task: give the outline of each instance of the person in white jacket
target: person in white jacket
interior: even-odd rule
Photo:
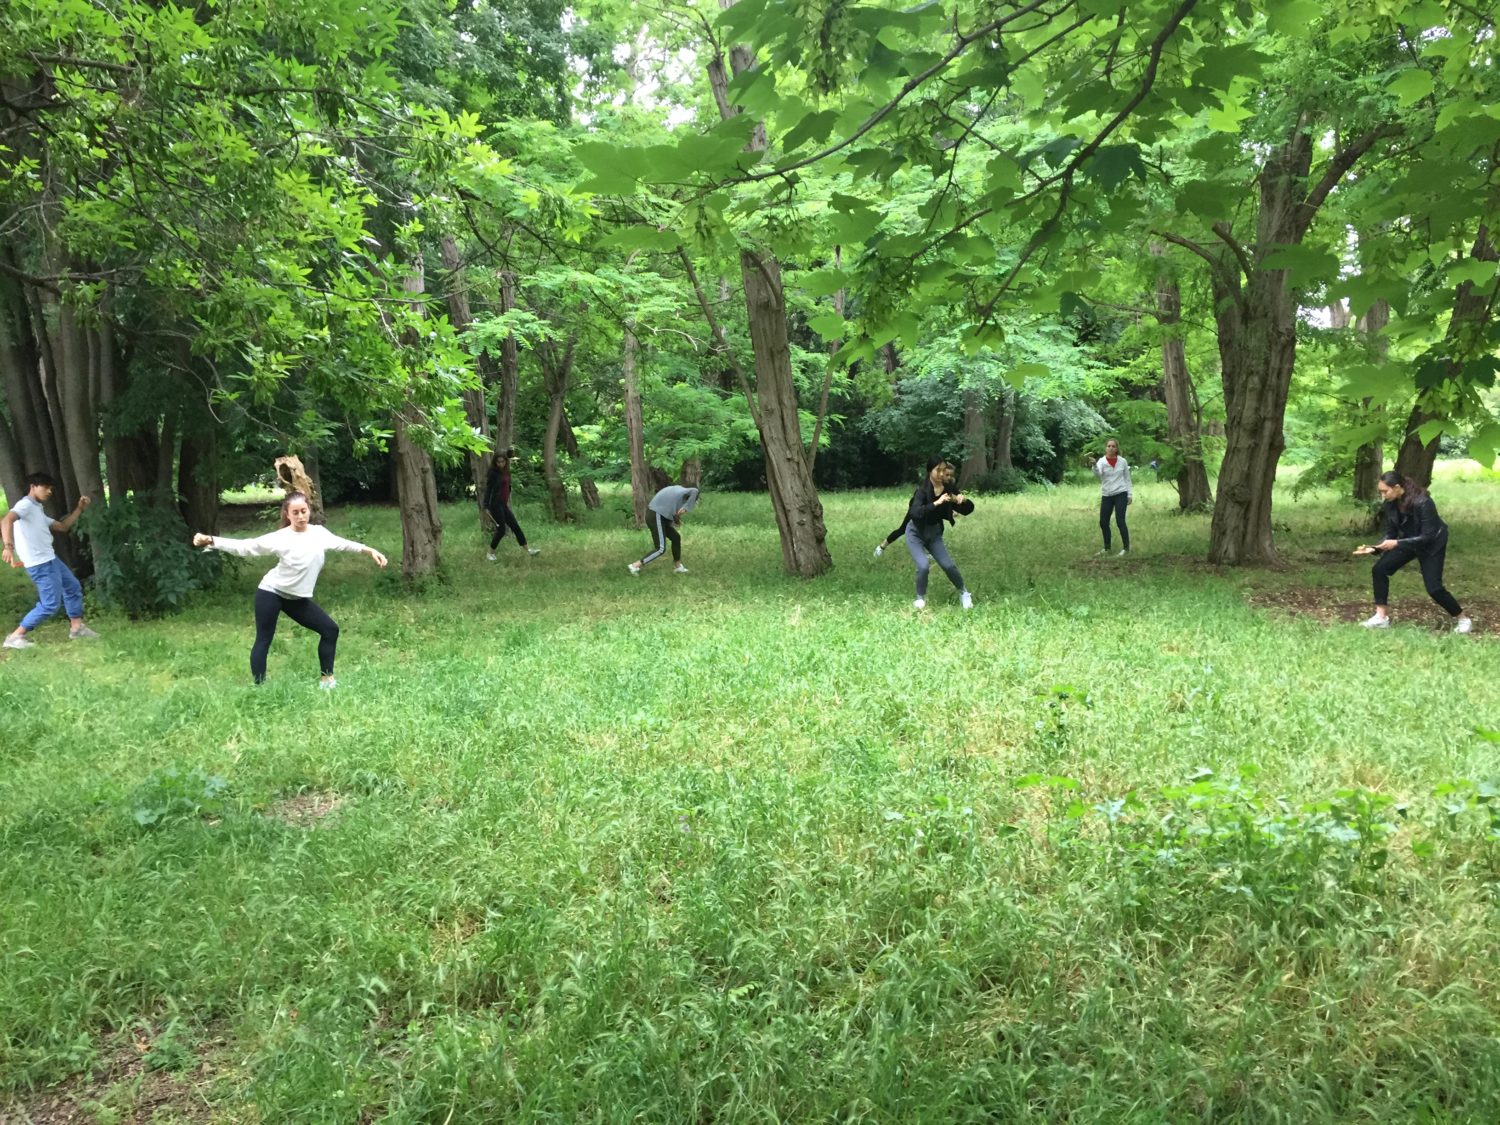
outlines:
[[[1120,454],[1118,442],[1110,438],[1106,443],[1104,456],[1096,460],[1090,455],[1085,458],[1101,485],[1101,497],[1099,523],[1103,538],[1103,547],[1097,554],[1108,554],[1112,548],[1110,520],[1112,513],[1119,529],[1122,547],[1118,554],[1123,557],[1130,551],[1130,538],[1125,513],[1133,498],[1133,488],[1128,461]]]
[[[275,556],[279,561],[261,580],[254,598],[256,636],[249,658],[254,683],[265,681],[267,657],[281,612],[319,635],[320,688],[335,688],[334,663],[340,626],[311,598],[328,550],[368,554],[380,569],[387,566],[387,558],[376,549],[339,537],[320,525],[310,525],[310,507],[306,495],[294,491],[283,500],[279,530],[246,541],[196,533],[193,546],[213,549],[243,557]]]

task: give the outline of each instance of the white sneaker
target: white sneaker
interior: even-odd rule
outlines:
[[[69,630],[69,640],[81,640],[96,639],[100,636],[97,632],[85,625],[80,625],[78,628]]]
[[[1453,632],[1459,634],[1467,634],[1471,632],[1472,628],[1472,620],[1467,616],[1461,616],[1453,628]]]
[[[9,649],[23,649],[35,646],[35,642],[24,634],[8,634],[3,641],[3,647]]]
[[[540,554],[540,549],[532,547],[528,547],[526,548],[528,555],[532,556],[536,556]]]
[[[972,594],[966,590],[961,593],[961,607],[965,610],[969,610],[973,608],[973,601]]]
[[[486,556],[487,561],[493,562],[496,561],[496,556],[494,552],[489,552]]]
[[[1389,625],[1389,617],[1377,614],[1362,622],[1362,626],[1366,628],[1387,628]]]
[[[333,690],[337,685],[336,679],[331,677],[326,679],[320,679],[318,687],[322,690]]]
[[[640,565],[637,563],[632,563],[627,566],[628,572],[633,576],[639,576],[640,572]]]
[[[681,574],[685,574],[689,573],[688,568],[679,562],[674,567],[674,573]]]
[[[926,603],[925,599],[919,597],[914,600],[913,605],[913,609],[921,610],[926,608]]]
[[[1124,557],[1129,553],[1128,549],[1123,549],[1118,552],[1116,557]]]
[[[879,558],[883,555],[884,547],[883,545],[878,545],[873,552],[873,558]]]
[[[1100,557],[1108,555],[1110,553],[1109,548],[1102,548],[1095,552],[1095,557]]]

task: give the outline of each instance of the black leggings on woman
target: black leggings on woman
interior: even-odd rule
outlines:
[[[643,566],[660,557],[670,542],[673,560],[680,563],[681,559],[681,538],[673,521],[657,512],[650,512],[652,521],[649,525],[653,540],[653,550],[640,561]]]
[[[1123,492],[1101,497],[1100,512],[1100,526],[1103,537],[1104,550],[1111,549],[1111,535],[1110,518],[1112,513],[1119,528],[1123,549],[1128,551],[1130,544],[1129,533],[1126,520],[1126,515],[1130,494]]]
[[[1388,551],[1375,564],[1372,571],[1374,601],[1377,606],[1388,606],[1390,576],[1414,559],[1418,560],[1426,590],[1430,598],[1454,618],[1462,615],[1461,606],[1442,583],[1447,541],[1446,532],[1439,546],[1425,554],[1408,547],[1399,546]]]
[[[265,680],[267,657],[276,630],[279,614],[284,613],[301,626],[319,633],[318,653],[321,670],[326,677],[333,674],[339,626],[312,598],[285,598],[271,591],[257,588],[254,601],[256,638],[250,654],[250,665],[254,681],[259,684]]]
[[[489,512],[495,523],[495,528],[490,545],[492,553],[498,546],[505,533],[507,527],[512,531],[518,544],[524,548],[527,544],[527,540],[509,506],[503,503],[490,508]]]

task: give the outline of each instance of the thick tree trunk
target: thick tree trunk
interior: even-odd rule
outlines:
[[[538,355],[543,367],[545,385],[549,401],[548,418],[543,437],[543,460],[544,480],[548,495],[549,508],[555,521],[566,522],[572,518],[567,506],[567,489],[560,470],[558,451],[565,414],[565,403],[577,339],[576,335],[569,339],[562,357],[557,356],[555,345],[549,341],[539,346]]]
[[[958,480],[960,490],[972,487],[975,481],[989,472],[989,461],[986,437],[984,392],[981,388],[971,387],[963,390],[963,459],[960,466]]]
[[[164,507],[175,503],[174,474],[177,445],[178,419],[179,409],[174,404],[168,406],[161,421],[161,429],[157,447],[157,461],[153,487],[155,503]]]
[[[647,506],[653,493],[650,488],[648,468],[644,450],[644,425],[637,367],[638,345],[633,322],[627,322],[624,331],[622,359],[624,410],[628,444],[634,523],[637,528],[645,527]]]
[[[1181,301],[1179,285],[1170,274],[1163,270],[1158,274],[1156,292],[1156,316],[1162,331],[1162,391],[1167,411],[1169,440],[1183,460],[1176,481],[1181,513],[1206,510],[1213,501],[1202,454],[1202,444],[1197,415],[1193,407],[1193,387],[1181,332]],[[1165,248],[1158,243],[1151,246],[1152,256],[1160,256]]]
[[[57,452],[40,380],[40,359],[33,334],[29,308],[12,280],[0,275],[0,373],[11,423],[16,457],[21,465],[21,476],[33,472],[57,472]]]
[[[1013,386],[1005,384],[997,397],[995,412],[995,423],[992,438],[992,448],[991,461],[994,469],[1010,469],[1014,467],[1011,447],[1015,421],[1016,407],[1016,392]]]
[[[803,444],[798,400],[792,372],[784,299],[779,264],[773,256],[749,248],[741,250],[741,269],[756,375],[754,412],[764,451],[767,479],[780,534],[785,569],[789,574],[813,578],[831,568],[822,509]],[[716,55],[708,65],[711,86],[723,119],[731,118],[740,111],[728,102],[727,77],[722,56]],[[742,46],[731,50],[731,66],[736,76],[756,65],[752,52]],[[748,151],[764,151],[768,145],[764,125],[756,124],[746,147]]]
[[[420,421],[420,411],[409,399],[394,416],[394,462],[397,499],[403,535],[402,574],[404,579],[411,580],[435,573],[440,566],[442,525],[439,515],[435,475],[430,453],[411,438],[409,428]],[[420,261],[412,266],[403,282],[403,289],[415,298],[424,292],[425,282]]]
[[[440,238],[440,254],[447,273],[447,303],[450,322],[458,335],[467,332],[473,320],[463,275],[463,262],[456,239],[449,233]],[[486,369],[494,367],[486,349],[475,358],[479,377],[477,385],[466,388],[461,395],[467,421],[473,430],[489,442],[491,435],[485,398],[485,386],[494,381]],[[468,459],[477,496],[482,498],[489,461],[488,453],[471,453]]]
[[[217,443],[217,427],[201,420],[183,433],[178,469],[178,494],[180,498],[180,510],[188,527],[195,532],[216,534],[219,502]]]
[[[8,508],[13,506],[26,494],[23,484],[26,471],[22,466],[19,449],[10,425],[4,415],[0,413],[0,486],[3,490]]]
[[[1355,450],[1352,495],[1355,500],[1372,503],[1378,496],[1376,485],[1382,470],[1383,442],[1377,438],[1360,446]],[[1384,360],[1388,347],[1382,332],[1389,321],[1390,306],[1383,298],[1376,301],[1359,321],[1358,326],[1365,335],[1368,347],[1377,359]],[[1373,401],[1366,397],[1361,404],[1365,411],[1371,411]],[[1375,417],[1383,417],[1384,407],[1375,407]]]
[[[1472,350],[1477,333],[1482,332],[1493,313],[1488,293],[1470,281],[1464,281],[1455,290],[1454,308],[1445,337],[1445,346],[1449,348],[1451,356],[1445,363],[1445,380],[1457,377],[1463,365],[1463,356]],[[1429,423],[1440,420],[1441,415],[1429,408],[1420,395],[1409,416],[1405,436],[1396,458],[1395,471],[1426,487],[1430,484],[1440,442],[1440,434],[1424,441],[1419,431]],[[1500,254],[1490,238],[1488,228],[1481,224],[1469,257],[1479,261],[1496,261]]]
[[[508,335],[502,340],[499,370],[499,384],[496,408],[495,449],[503,451],[513,448],[515,413],[519,382],[519,348],[514,336]],[[516,275],[507,269],[501,273],[500,310],[502,315],[514,309],[516,304]]]
[[[563,447],[574,462],[581,462],[582,456],[578,441],[564,410],[561,422],[561,435]],[[583,475],[579,478],[580,493],[587,509],[598,510],[601,506],[601,501],[596,483],[591,476]]]

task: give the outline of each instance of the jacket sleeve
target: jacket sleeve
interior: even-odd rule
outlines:
[[[1094,475],[1102,481],[1103,473],[1102,467],[1104,463],[1104,458],[1098,458],[1094,463],[1091,468]]]
[[[974,502],[966,496],[961,503],[951,506],[951,509],[958,514],[967,516],[973,512],[975,507]]]
[[[1399,545],[1420,550],[1434,544],[1440,536],[1444,526],[1437,512],[1435,504],[1429,497],[1417,504],[1414,514],[1416,518],[1416,535],[1398,540]]]
[[[212,537],[212,546],[214,550],[240,557],[273,556],[278,554],[273,545],[268,542],[275,533],[246,540],[218,537]]]
[[[1384,539],[1399,539],[1400,529],[1400,515],[1397,506],[1394,502],[1385,502],[1384,507]]]
[[[940,517],[943,510],[935,501],[926,499],[926,486],[919,486],[915,492],[908,508],[907,518],[921,523],[928,523]]]

